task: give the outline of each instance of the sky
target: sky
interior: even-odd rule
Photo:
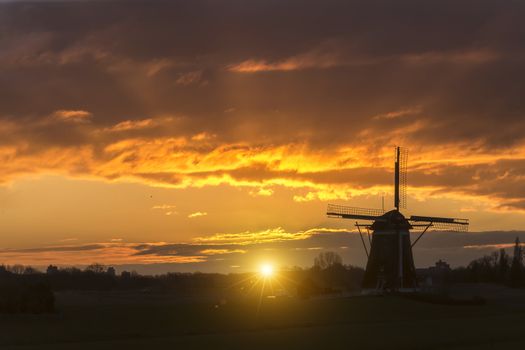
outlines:
[[[366,256],[352,222],[325,217],[327,203],[374,208],[392,208],[394,145],[408,148],[408,214],[470,218],[470,233],[431,232],[413,249],[417,266],[428,266],[442,258],[456,267],[502,247],[510,251],[516,235],[525,241],[525,36],[525,2],[505,0],[453,1],[381,1],[291,0],[89,1],[0,1],[0,264],[81,266],[97,262],[146,273],[173,271],[247,272],[265,260],[282,267],[309,266],[320,251],[338,251],[346,264],[365,266]]]

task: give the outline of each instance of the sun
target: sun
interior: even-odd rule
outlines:
[[[274,269],[272,265],[270,264],[264,264],[260,266],[260,273],[263,277],[267,278],[271,277],[274,273]]]

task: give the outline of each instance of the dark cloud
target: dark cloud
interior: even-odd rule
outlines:
[[[337,165],[318,170],[279,168],[279,164],[257,160],[246,164],[198,168],[208,153],[225,154],[233,147],[253,155],[282,145],[303,144],[308,154],[321,150],[325,157],[347,147],[366,147],[372,164],[387,144],[404,143],[430,158],[442,147],[465,156],[489,153],[492,158],[478,163],[429,165],[420,160],[410,174],[410,185],[501,199],[500,208],[523,209],[523,155],[504,160],[514,150],[524,147],[525,33],[525,4],[515,1],[387,1],[285,1],[148,1],[16,2],[0,4],[0,125],[2,146],[16,148],[5,160],[14,163],[0,178],[9,179],[17,174],[59,168],[67,173],[88,173],[113,179],[129,175],[180,186],[189,176],[197,180],[225,175],[239,181],[263,182],[274,178],[359,188],[390,183],[390,169],[374,164],[355,165],[360,159],[339,159]],[[156,154],[150,149],[142,151],[144,140],[193,136],[203,132],[215,136],[213,143],[173,145]],[[190,160],[194,166],[144,172],[139,164],[178,153]],[[93,117],[85,124],[50,122],[50,116],[60,110],[85,111]],[[79,147],[86,147],[80,159],[64,162],[53,153],[54,161],[41,165],[29,157],[47,159],[49,150],[64,149],[75,155]],[[154,118],[173,118],[138,128],[114,128]],[[107,147],[128,139],[138,146],[107,152]],[[109,170],[106,164],[120,163],[124,166]]]
[[[243,248],[238,245],[217,244],[213,245],[191,244],[186,244],[179,243],[175,244],[147,245],[138,245],[133,248],[137,250],[136,256],[145,255],[168,256],[179,256],[183,257],[204,255],[225,254],[239,254]]]
[[[523,87],[523,21],[517,20],[525,9],[522,3],[511,1],[483,1],[479,2],[433,1],[427,2],[349,1],[292,1],[284,3],[277,1],[229,1],[218,4],[212,1],[166,1],[19,3],[2,4],[1,13],[3,26],[2,115],[40,115],[59,109],[81,108],[93,112],[99,124],[160,113],[178,113],[191,115],[193,124],[226,135],[235,131],[235,125],[250,123],[258,130],[258,136],[289,137],[291,130],[316,130],[313,140],[343,142],[367,126],[379,131],[403,127],[411,119],[377,123],[370,121],[372,116],[419,104],[427,127],[410,137],[434,143],[479,140],[490,145],[509,145],[522,139]],[[262,60],[271,64],[285,61],[298,56],[298,70],[245,74],[226,72],[225,67],[248,60]],[[208,84],[202,87],[176,83],[181,77],[196,71],[206,71]],[[236,117],[224,116],[221,112],[233,105],[238,109]],[[317,70],[327,60],[332,60],[331,68]],[[311,60],[303,71],[304,55]]]
[[[34,248],[16,249],[5,249],[0,252],[2,253],[32,253],[55,252],[79,252],[86,251],[99,250],[105,248],[105,245],[101,244],[86,244],[84,245],[80,245],[58,246],[54,246]]]

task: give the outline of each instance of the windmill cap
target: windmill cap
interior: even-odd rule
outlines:
[[[385,213],[381,216],[375,220],[371,227],[373,230],[382,229],[408,229],[406,230],[412,229],[412,226],[402,213],[395,209]]]

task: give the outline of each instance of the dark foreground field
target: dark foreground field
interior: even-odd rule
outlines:
[[[57,294],[57,313],[52,315],[0,315],[0,348],[5,349],[160,349],[168,348],[207,349],[335,349],[485,349],[522,348],[525,325],[525,307],[523,294],[507,294],[489,288],[486,292],[489,298],[487,305],[469,306],[449,306],[430,304],[397,297],[363,297],[315,299],[303,300],[291,298],[264,299],[260,306],[256,299],[230,301],[222,304],[211,300],[195,300],[176,298],[165,294],[109,292],[81,292]]]

